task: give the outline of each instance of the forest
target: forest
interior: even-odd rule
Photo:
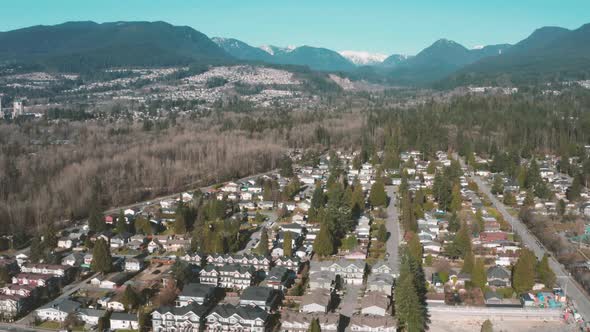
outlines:
[[[432,99],[409,106],[395,105],[391,92],[340,95],[341,106],[307,111],[263,110],[253,109],[243,113],[231,105],[220,105],[208,115],[195,118],[183,115],[146,124],[123,117],[74,117],[70,120],[43,120],[18,123],[0,123],[0,233],[38,229],[50,222],[87,217],[90,206],[95,203],[103,209],[118,206],[276,168],[283,155],[290,149],[307,149],[321,151],[333,148],[362,150],[369,157],[376,151],[387,151],[391,154],[410,149],[418,149],[432,157],[437,150],[457,151],[464,155],[472,153],[498,160],[500,155],[516,155],[524,157],[549,153],[585,158],[584,146],[590,144],[590,93],[586,90],[572,90],[557,96],[546,96],[533,91],[511,95],[466,95],[444,100]]]

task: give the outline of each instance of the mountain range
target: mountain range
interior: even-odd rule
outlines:
[[[292,47],[263,46],[255,47],[236,39],[216,37],[212,39],[190,27],[173,25],[163,22],[117,22],[100,24],[92,22],[69,22],[52,26],[36,26],[0,33],[0,64],[20,63],[40,65],[48,69],[74,72],[119,66],[167,66],[193,64],[215,65],[247,62],[304,66],[317,71],[339,72],[353,78],[405,85],[426,85],[451,86],[471,84],[499,84],[506,85],[564,79],[587,79],[590,75],[590,23],[575,30],[553,27],[546,27],[536,30],[527,38],[513,45],[506,44],[492,45],[469,49],[458,43],[447,39],[440,39],[414,56],[395,54],[388,56],[355,51],[336,51],[325,48],[308,46]]]

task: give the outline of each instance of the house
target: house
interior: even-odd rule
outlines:
[[[30,285],[38,287],[48,287],[50,288],[58,284],[58,278],[52,275],[37,274],[29,273],[20,273],[12,277],[12,283],[20,285]]]
[[[75,267],[80,266],[84,261],[84,256],[83,254],[78,252],[74,252],[67,256],[62,259],[61,264],[64,265]]]
[[[360,285],[362,284],[365,273],[366,264],[364,260],[354,260],[350,261],[346,260],[341,260],[337,262],[318,263],[320,270],[325,271],[329,271],[333,272],[338,275],[343,279],[345,284]],[[314,267],[312,265],[312,270]]]
[[[298,257],[290,257],[283,256],[276,258],[274,261],[275,266],[280,266],[285,267],[295,272],[298,272],[301,264],[301,259]]]
[[[194,302],[185,306],[179,307],[173,307],[165,306],[158,308],[152,312],[152,328],[154,332],[165,332],[188,331],[200,331],[203,320],[204,320],[207,308]]]
[[[70,270],[72,266],[64,265],[40,264],[28,264],[21,266],[21,273],[30,273],[48,275],[52,275],[58,277],[65,277]]]
[[[377,261],[371,268],[371,273],[374,274],[392,274],[393,272],[393,270],[386,262],[382,261]]]
[[[215,293],[216,287],[209,284],[195,283],[189,283],[183,286],[182,292],[181,292],[176,300],[176,307],[183,307],[188,305],[192,303],[196,303],[200,305],[211,303],[215,298]]]
[[[0,316],[5,319],[9,319],[10,320],[19,316],[23,312],[27,305],[27,297],[20,295],[14,295],[0,294]]]
[[[184,256],[180,257],[180,259],[186,262],[196,265],[200,266],[201,265],[202,257],[199,253],[186,253]]]
[[[58,242],[57,247],[63,249],[70,249],[74,246],[76,245],[77,241],[72,239],[68,237],[62,237],[58,239]]]
[[[191,246],[191,240],[189,239],[172,239],[168,241],[165,243],[164,248],[167,252],[172,252],[185,251],[189,250]]]
[[[38,319],[42,321],[48,320],[61,322],[65,321],[65,320],[69,313],[77,311],[80,307],[80,303],[70,300],[66,299],[64,300],[60,300],[47,304],[36,310],[35,309],[35,314]]]
[[[392,317],[388,316],[378,316],[360,315],[356,314],[351,316],[349,327],[349,331],[362,332],[397,332],[397,325],[395,321]]]
[[[117,312],[122,312],[126,309],[124,304],[123,297],[124,292],[120,292],[115,295],[115,296],[104,301],[103,303],[106,303],[106,308],[112,311]]]
[[[123,232],[112,237],[110,241],[110,247],[113,249],[121,248],[125,246],[129,241],[131,234],[126,232]]]
[[[129,276],[125,273],[121,272],[122,273],[117,273],[107,278],[103,276],[99,276],[95,277],[90,281],[93,286],[106,289],[115,289],[123,285],[124,282],[128,280]]]
[[[309,288],[313,291],[319,289],[331,289],[333,288],[336,277],[335,273],[331,271],[315,271],[310,273],[309,284]]]
[[[307,313],[327,313],[330,306],[332,302],[332,294],[330,290],[326,289],[316,289],[312,292],[304,295],[301,301],[301,311]]]
[[[85,254],[83,260],[83,264],[81,264],[85,267],[90,267],[92,262],[93,257],[92,253],[87,253],[89,254]]]
[[[376,274],[370,274],[367,279],[367,291],[380,292],[390,296],[392,295],[393,286],[394,282],[394,278],[392,274],[382,273]]]
[[[17,295],[21,296],[25,298],[35,298],[38,292],[42,288],[32,285],[7,284],[4,287],[0,288],[0,294],[9,295]]]
[[[89,326],[94,326],[98,325],[98,322],[100,318],[104,317],[106,310],[83,308],[78,310],[77,314],[78,318],[86,324],[91,325]]]
[[[139,326],[137,315],[133,314],[126,313],[120,312],[113,312],[110,317],[110,330],[138,330]]]
[[[253,267],[246,267],[239,265],[234,264],[230,264],[219,268],[219,283],[220,287],[225,288],[245,289],[253,284],[254,279],[255,275],[255,271]]]
[[[374,292],[370,291],[365,294],[361,301],[361,314],[366,314],[380,316],[385,316],[390,310],[390,301],[387,295],[379,292]]]
[[[214,332],[215,331],[239,331],[262,332],[266,331],[269,320],[269,314],[265,311],[257,307],[250,307],[234,306],[230,304],[222,304],[213,308],[210,314],[206,315],[206,331]]]
[[[211,285],[214,286],[218,286],[219,284],[219,277],[220,275],[218,270],[216,266],[210,265],[206,265],[199,273],[199,279],[201,284]]]
[[[270,312],[276,308],[281,301],[281,295],[278,291],[274,289],[269,287],[257,286],[250,286],[243,291],[240,297],[239,306],[255,306],[260,308],[268,312]]]
[[[127,272],[138,272],[143,268],[143,264],[141,260],[136,258],[127,258],[126,260],[125,258],[125,263],[124,270]]]
[[[503,266],[495,265],[497,266],[490,267],[487,271],[487,285],[497,287],[511,287],[511,272]]]
[[[158,239],[152,239],[148,244],[147,249],[150,254],[152,254],[155,252],[163,249],[163,246]]]
[[[282,291],[286,289],[289,285],[291,278],[290,278],[292,271],[283,266],[274,266],[266,276],[264,280],[264,284],[268,287],[278,290]]]
[[[313,314],[290,311],[286,311],[282,314],[281,321],[281,332],[308,332],[313,319],[318,319],[321,331],[338,331],[340,323],[340,314],[335,313]]]

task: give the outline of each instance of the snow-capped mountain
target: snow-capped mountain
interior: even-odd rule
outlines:
[[[364,51],[356,51],[346,50],[344,51],[340,51],[339,53],[353,63],[358,66],[367,65],[375,65],[380,63],[384,61],[387,57],[387,55],[376,53],[371,53]]]
[[[294,50],[297,47],[293,46],[281,47],[270,45],[263,45],[258,48],[266,52],[271,55],[278,55],[288,53]]]

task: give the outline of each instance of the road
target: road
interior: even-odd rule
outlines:
[[[397,201],[396,188],[393,186],[388,186],[385,188],[390,199],[390,203],[387,210],[386,228],[390,235],[386,243],[386,250],[389,255],[387,262],[390,268],[392,268],[394,276],[399,276],[399,269],[400,265],[399,256],[399,247],[401,236],[401,231],[399,221],[399,216],[397,206]]]
[[[361,286],[349,285],[345,285],[346,290],[341,300],[339,312],[343,315],[348,317],[352,317],[353,313],[358,312],[359,303],[361,292]]]
[[[530,233],[528,229],[520,219],[514,217],[507,211],[506,206],[497,199],[491,192],[490,186],[478,176],[472,175],[470,177],[478,186],[480,191],[487,196],[493,205],[512,226],[514,231],[519,234],[524,245],[535,253],[540,260],[546,252],[545,248],[540,245],[538,240],[534,235]],[[590,300],[586,293],[555,258],[552,255],[549,259],[549,264],[557,276],[557,283],[561,288],[565,290],[566,294],[573,302],[577,310],[586,320],[590,319]]]
[[[250,253],[251,249],[255,248],[255,247],[261,236],[262,229],[271,227],[270,225],[274,224],[278,218],[277,212],[273,211],[260,211],[260,213],[264,215],[268,218],[261,226],[257,231],[252,234],[248,243],[242,250],[238,251],[238,254],[243,254]]]

